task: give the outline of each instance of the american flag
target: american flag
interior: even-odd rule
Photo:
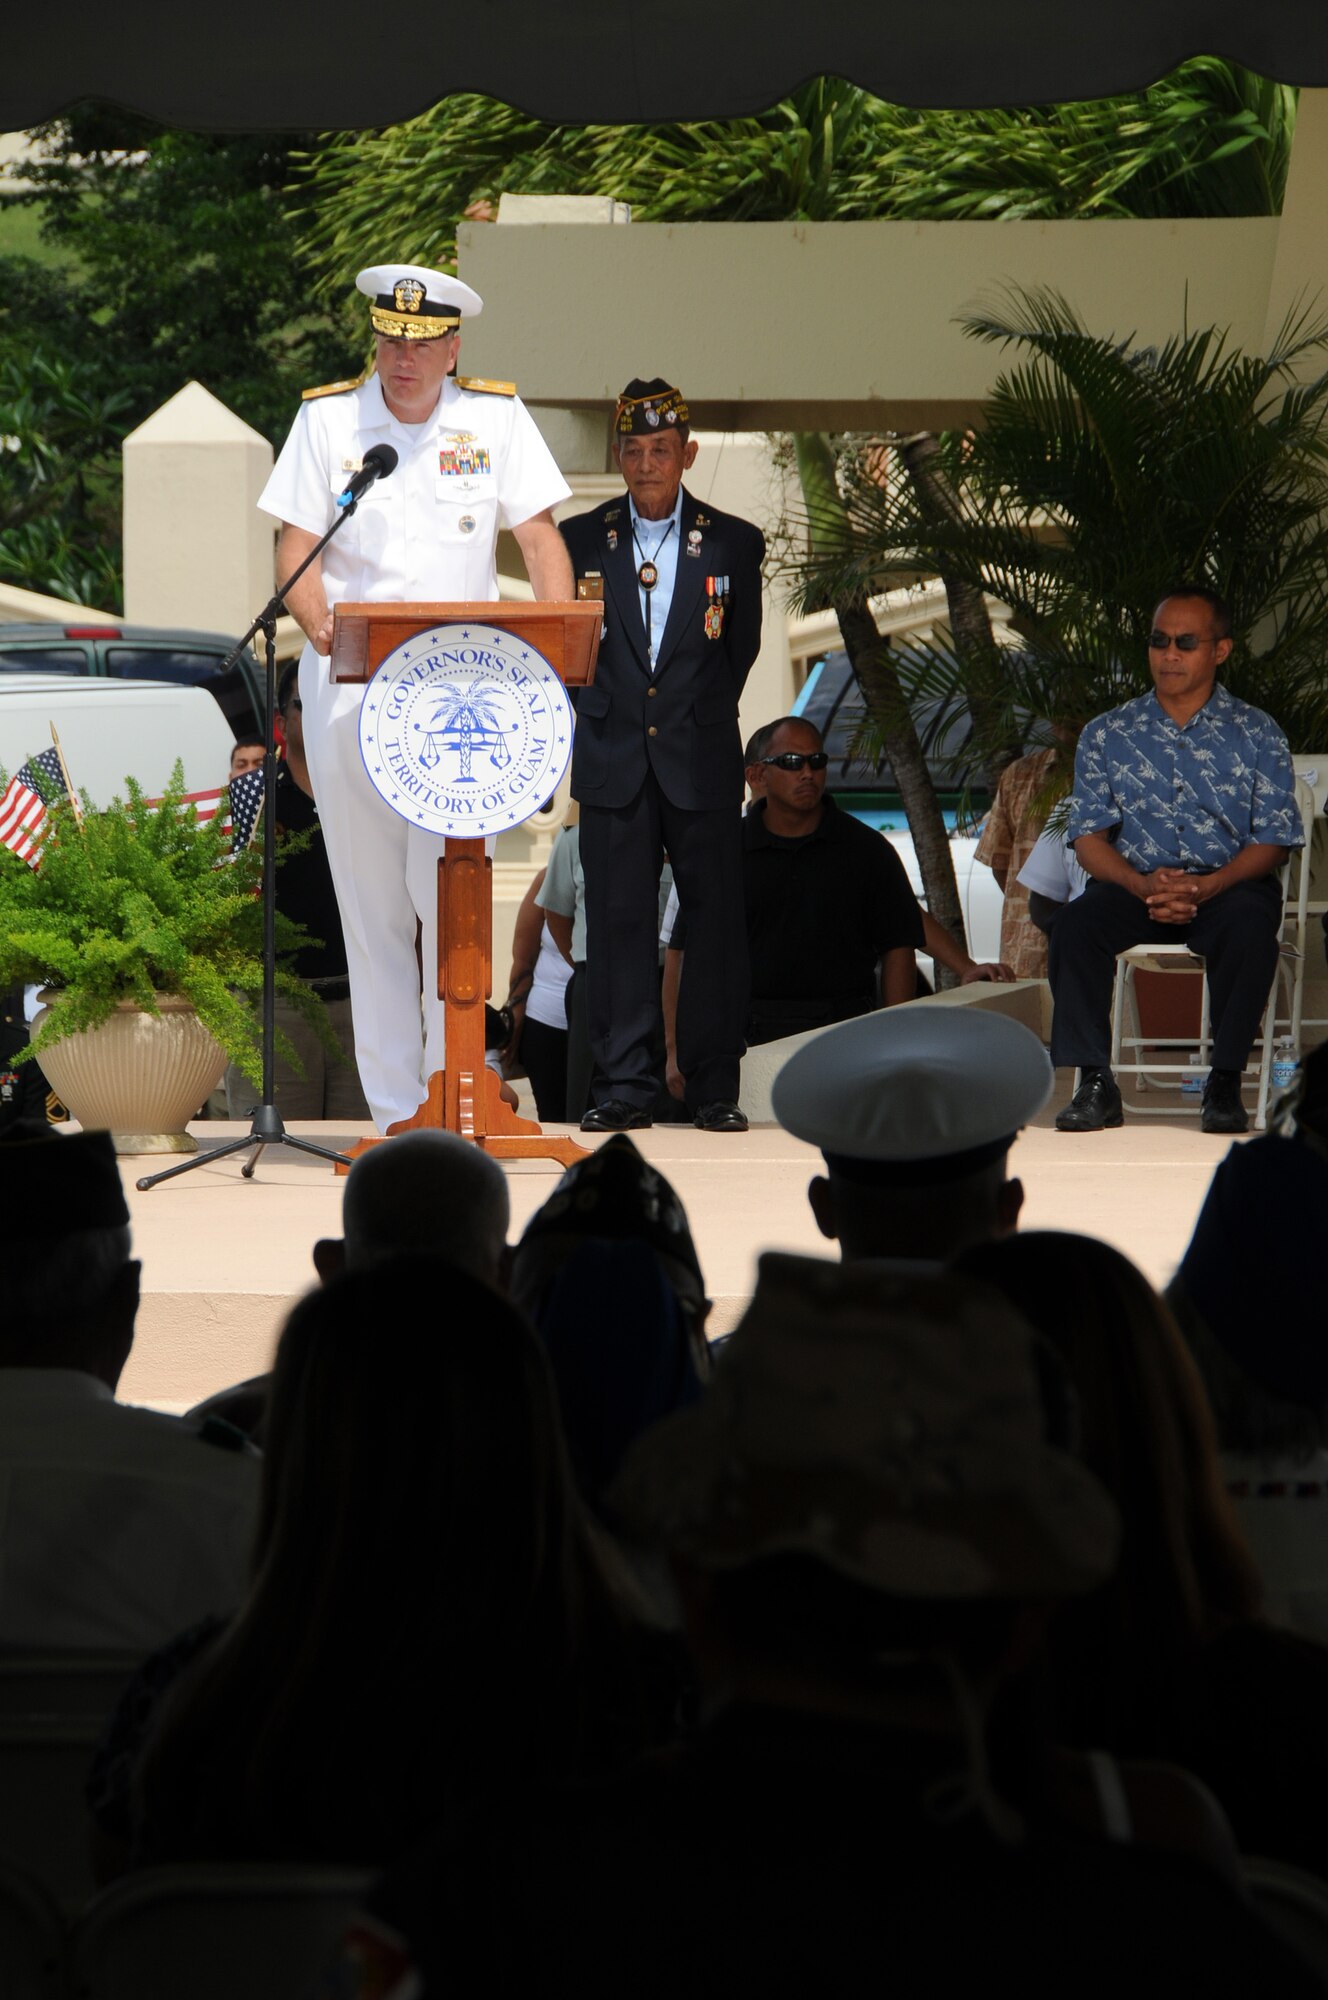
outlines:
[[[252,840],[262,808],[264,793],[264,772],[261,767],[240,774],[231,780],[229,786],[230,813],[233,849],[238,852],[248,847]]]
[[[236,852],[250,844],[262,809],[262,770],[244,770],[228,784],[215,784],[206,792],[184,792],[177,810],[183,816],[192,807],[200,827],[222,815],[222,832],[230,835],[230,843]],[[148,812],[156,812],[162,803],[161,798],[143,798]]]
[[[52,747],[29,758],[11,780],[0,801],[0,844],[11,850],[35,870],[40,866],[40,850],[47,824],[47,806],[70,795],[57,749]]]
[[[215,818],[225,804],[226,809],[222,824],[222,831],[230,831],[231,819],[227,785],[183,794],[178,803],[178,813],[182,816],[193,806],[198,824],[206,824]],[[158,810],[163,802],[162,796],[144,799],[145,808],[152,811]]]
[[[183,816],[192,806],[198,824],[203,825],[221,816],[221,831],[231,833],[233,850],[238,853],[250,844],[262,807],[264,788],[264,771],[260,768],[239,774],[226,785],[182,794],[177,811]],[[158,810],[164,801],[159,796],[144,801],[149,810]]]

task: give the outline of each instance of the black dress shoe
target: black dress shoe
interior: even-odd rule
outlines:
[[[654,1123],[649,1108],[636,1106],[625,1100],[612,1099],[602,1104],[591,1108],[580,1121],[580,1129],[587,1132],[615,1132],[649,1128]]]
[[[1239,1071],[1211,1069],[1204,1088],[1202,1103],[1201,1128],[1204,1133],[1233,1135],[1248,1132],[1249,1118],[1242,1101]]]
[[[747,1132],[749,1122],[737,1103],[726,1101],[716,1101],[697,1108],[693,1121],[696,1128],[711,1132]]]
[[[1121,1093],[1109,1068],[1084,1069],[1079,1087],[1070,1101],[1055,1118],[1055,1128],[1060,1131],[1087,1132],[1123,1126],[1124,1120]]]

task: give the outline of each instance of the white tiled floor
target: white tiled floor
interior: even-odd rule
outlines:
[[[134,1179],[165,1161],[129,1160],[122,1163],[145,1280],[138,1336],[120,1391],[126,1398],[181,1407],[266,1365],[285,1309],[314,1278],[309,1253],[316,1237],[340,1234],[341,1181],[319,1162],[279,1149],[266,1153],[252,1182],[241,1179],[239,1158],[208,1166],[146,1194],[135,1190]],[[1016,1145],[1012,1165],[1026,1186],[1024,1226],[1083,1229],[1117,1244],[1158,1284],[1167,1281],[1184,1249],[1214,1166],[1229,1142],[1204,1136],[1192,1118],[1131,1118],[1119,1132],[1065,1136],[1052,1130],[1052,1116],[1069,1091],[1068,1073],[1055,1100]],[[662,1126],[637,1135],[644,1152],[669,1176],[686,1204],[714,1305],[712,1332],[724,1331],[738,1319],[751,1289],[757,1255],[765,1247],[828,1255],[808,1210],[804,1190],[820,1156],[776,1127],[759,1127],[742,1136],[702,1135],[685,1126]],[[560,1170],[553,1162],[510,1165],[514,1235],[551,1191]],[[297,1124],[291,1128],[336,1146],[356,1136],[333,1127]],[[237,1134],[245,1127],[209,1123],[193,1128],[204,1145]]]

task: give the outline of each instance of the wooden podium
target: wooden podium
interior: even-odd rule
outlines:
[[[438,867],[438,992],[444,1003],[445,1069],[429,1077],[425,1100],[411,1117],[389,1126],[389,1137],[406,1130],[434,1127],[453,1131],[498,1158],[552,1158],[571,1166],[589,1150],[568,1138],[545,1136],[537,1122],[520,1117],[501,1099],[499,1078],[485,1063],[485,1002],[492,990],[492,871],[483,838],[448,838]],[[330,677],[340,683],[366,683],[387,656],[413,636],[445,624],[466,623],[519,638],[553,665],[566,685],[586,686],[593,678],[603,612],[599,602],[529,603],[341,603],[335,607]],[[380,1140],[364,1139],[350,1151],[353,1158]]]

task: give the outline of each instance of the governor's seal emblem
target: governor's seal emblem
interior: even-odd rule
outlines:
[[[569,699],[554,667],[528,643],[491,625],[449,624],[414,636],[385,658],[367,686],[360,713],[360,747],[369,779],[388,805],[410,823],[438,836],[485,838],[519,824],[547,803],[564,774],[571,755],[572,717]]]

